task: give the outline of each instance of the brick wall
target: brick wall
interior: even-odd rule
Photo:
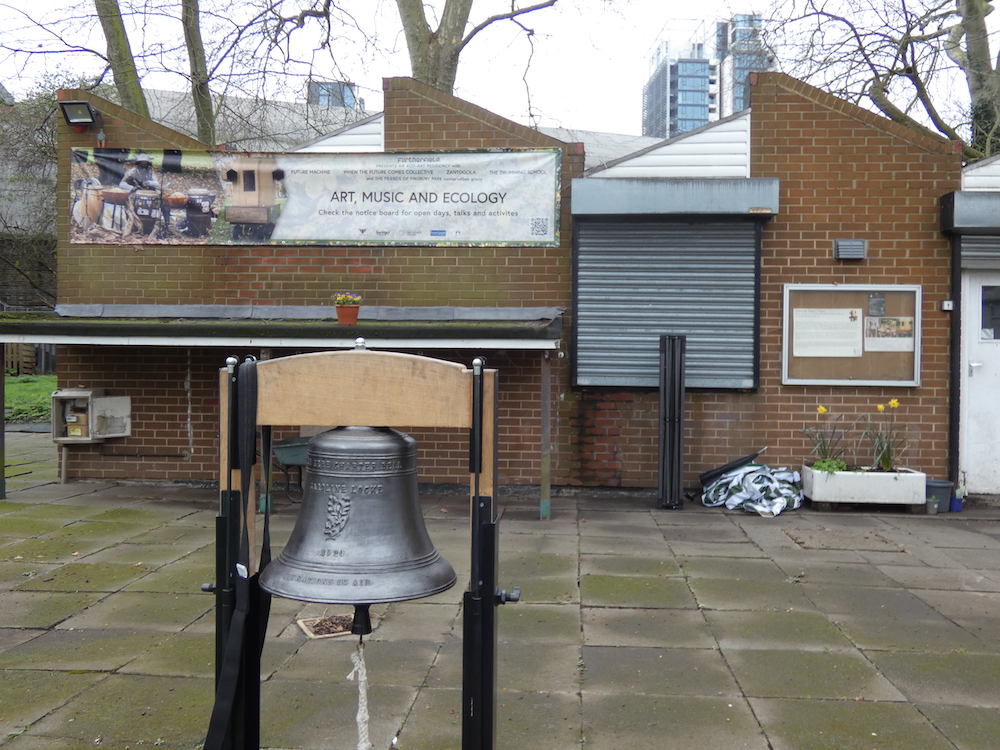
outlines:
[[[762,460],[773,466],[800,466],[807,457],[811,446],[800,430],[816,424],[818,405],[823,405],[849,422],[894,397],[902,401],[897,417],[906,426],[909,442],[902,463],[940,478],[947,476],[950,329],[951,315],[940,311],[940,301],[950,298],[950,245],[939,229],[938,197],[959,188],[961,161],[955,145],[923,136],[781,74],[760,74],[752,88],[752,176],[779,178],[781,210],[763,229],[760,388],[756,393],[687,393],[685,449],[685,486],[694,487],[701,472],[766,447]],[[920,284],[923,290],[921,387],[782,386],[781,382],[783,285],[790,283],[835,284]],[[569,428],[573,434],[562,467],[584,482],[614,486],[655,486],[657,481],[657,440],[658,394],[647,390],[627,392],[596,389],[577,394]],[[867,260],[847,262],[833,260],[834,238],[860,238],[869,240]]]
[[[68,207],[60,214],[59,303],[328,305],[331,292],[348,289],[363,295],[365,305],[570,306],[572,281],[568,186],[561,201],[562,241],[558,247],[403,247],[111,245],[68,244]],[[212,480],[215,476],[217,416],[216,373],[227,356],[261,352],[173,348],[61,347],[60,383],[109,388],[110,394],[133,396],[133,437],[93,446],[73,446],[69,452],[69,477]],[[583,170],[583,151],[409,79],[386,80],[386,150],[412,150],[562,147],[562,182],[565,187]],[[470,365],[474,356],[485,355],[490,366],[501,368],[500,482],[538,484],[540,445],[540,353],[478,351],[444,352],[429,350],[421,353]],[[468,435],[413,430],[421,449],[420,481],[468,482]],[[205,147],[101,101],[108,145],[148,149]],[[60,206],[69,207],[68,160],[61,160]],[[92,134],[80,136],[64,128],[64,145],[92,145]],[[553,365],[560,391],[569,384],[564,360]],[[85,92],[67,92],[67,98],[86,98]],[[273,357],[293,353],[273,349]]]
[[[905,463],[942,478],[947,471],[949,316],[938,311],[940,301],[949,297],[949,245],[938,230],[937,197],[959,187],[960,158],[951,145],[926,138],[779,74],[761,74],[753,87],[752,176],[781,179],[781,212],[763,231],[760,391],[688,394],[684,484],[695,486],[698,473],[768,445],[767,463],[798,466],[808,454],[808,440],[798,431],[814,423],[817,404],[852,415],[897,396],[912,438]],[[576,144],[563,144],[410,79],[385,81],[385,139],[387,151],[562,146],[562,242],[555,248],[93,246],[68,244],[68,161],[60,161],[60,302],[325,304],[331,291],[350,289],[363,294],[366,304],[566,306],[565,341],[570,341],[572,286],[569,181],[583,170],[583,154]],[[61,348],[60,384],[108,387],[114,395],[133,395],[134,437],[97,446],[72,446],[69,476],[213,480],[217,456],[215,374],[227,355],[255,353],[211,349]],[[922,385],[917,389],[781,386],[782,284],[803,283],[921,284],[924,292]],[[572,389],[568,358],[553,360],[552,475],[556,484],[644,487],[656,486],[658,396],[654,390]],[[500,370],[500,484],[540,482],[540,353],[422,352],[467,364],[479,353]],[[420,480],[434,482],[467,482],[467,436],[414,430],[421,447]],[[198,148],[198,144],[149,123],[128,121],[127,114],[113,110],[104,115],[109,144],[146,148]],[[838,236],[869,239],[869,259],[847,263],[832,259],[832,240]],[[64,145],[92,139],[66,131]]]

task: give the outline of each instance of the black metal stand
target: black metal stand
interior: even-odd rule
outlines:
[[[216,583],[202,586],[216,595],[216,707],[205,750],[251,750],[260,746],[260,655],[266,625],[268,600],[258,598],[257,575],[246,579],[246,541],[242,516],[249,488],[256,427],[256,375],[252,368],[240,373],[240,396],[236,387],[235,358],[226,361],[229,374],[229,467],[240,466],[243,491],[233,491],[229,477],[225,479],[226,490],[220,492],[220,513],[216,520],[217,546]],[[484,359],[478,358],[473,362],[473,414],[470,438],[470,461],[473,484],[471,504],[471,582],[464,598],[463,647],[463,703],[462,750],[494,750],[496,734],[497,606],[520,599],[520,589],[515,587],[509,593],[498,588],[498,521],[492,496],[480,494],[483,446]],[[371,632],[356,615],[355,629]],[[269,550],[266,512],[264,548]],[[217,711],[222,700],[231,710]],[[262,555],[261,570],[269,559],[269,551],[265,560]],[[269,442],[269,435],[262,435],[262,443]],[[237,661],[230,658],[238,647]],[[246,395],[254,393],[254,404]]]
[[[658,507],[662,509],[683,509],[683,441],[684,419],[686,336],[662,335],[660,339],[660,392],[659,427]]]
[[[518,601],[521,589],[514,587],[510,594],[498,588],[498,525],[492,496],[480,495],[479,478],[482,466],[483,424],[483,388],[482,371],[485,361],[478,357],[473,364],[473,425],[470,443],[470,462],[474,483],[471,510],[471,564],[470,587],[464,597],[463,648],[463,705],[462,750],[494,750],[496,736],[497,607],[509,601]]]

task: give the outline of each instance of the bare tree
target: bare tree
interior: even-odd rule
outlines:
[[[107,63],[112,72],[119,97],[123,106],[145,117],[150,116],[127,34],[124,25],[118,0],[94,0],[95,9],[107,42]]]
[[[1000,134],[997,129],[1000,106],[1000,75],[991,48],[991,34],[986,20],[993,7],[985,0],[778,0],[769,13],[768,40],[782,66],[791,74],[856,103],[872,106],[889,118],[930,135],[963,141],[965,159],[976,160],[1000,151]]]
[[[519,25],[530,37],[534,32],[521,23],[520,18],[525,15],[546,8],[554,6],[557,0],[550,0],[516,8],[516,0],[512,0],[510,11],[491,15],[469,29],[469,22],[474,0],[446,0],[442,9],[437,29],[433,29],[427,15],[434,10],[422,0],[396,0],[411,63],[412,77],[447,93],[453,93],[457,73],[460,54],[466,46],[474,37],[492,24],[502,21],[510,21]]]
[[[24,69],[39,56],[80,67],[97,63],[102,70],[95,78],[113,77],[119,103],[145,115],[147,82],[181,78],[190,96],[189,105],[195,112],[193,134],[205,143],[217,144],[217,119],[229,116],[228,136],[238,139],[257,134],[255,118],[269,101],[302,100],[308,81],[348,81],[339,68],[336,42],[346,38],[353,44],[371,41],[351,15],[332,0],[302,0],[291,13],[281,0],[81,0],[49,15],[39,15],[29,8],[0,0],[0,11],[15,21],[0,28],[0,54]],[[227,107],[225,98],[246,98],[259,103],[256,108]],[[242,132],[231,122],[248,112]],[[330,129],[329,118],[321,117],[321,128]],[[94,43],[103,36],[104,45]]]
[[[56,122],[59,116],[54,92],[63,85],[80,85],[79,81],[48,78],[22,102],[0,108],[0,129],[5,134],[0,140],[0,277],[8,291],[13,288],[32,290],[32,302],[52,306],[55,302],[55,269]],[[24,295],[17,295],[21,304],[25,304]]]

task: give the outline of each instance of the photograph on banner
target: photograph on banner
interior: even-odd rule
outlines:
[[[339,154],[317,153],[242,153],[92,148],[74,150],[71,173],[72,215],[71,241],[78,243],[142,244],[281,244],[552,246],[559,243],[560,149],[544,149],[464,152]]]

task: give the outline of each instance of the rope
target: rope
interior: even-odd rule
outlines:
[[[357,675],[359,691],[358,711],[356,718],[358,729],[358,741],[357,750],[372,750],[372,745],[369,738],[369,719],[367,695],[368,680],[364,656],[365,645],[363,640],[359,640],[356,651],[351,656],[354,668],[346,678],[353,681]]]

